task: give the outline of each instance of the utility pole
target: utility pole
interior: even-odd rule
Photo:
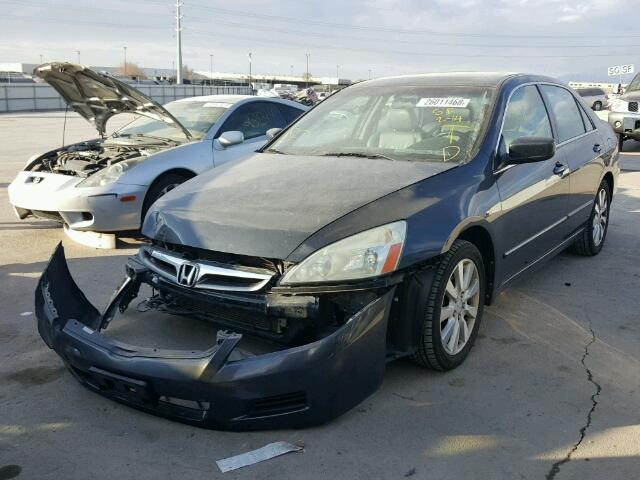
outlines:
[[[41,54],[39,55],[40,59],[40,64],[41,64],[45,63],[43,61],[43,55]]]
[[[77,55],[77,63],[80,64],[81,62],[80,57],[81,59],[80,54],[80,50],[78,50],[76,51]]]
[[[251,87],[252,77],[252,53],[250,52],[248,53],[249,69],[249,83]]]
[[[210,54],[210,85],[214,84],[213,83],[213,59],[214,55],[212,54]]]
[[[176,5],[175,3],[176,11],[176,49],[177,47],[176,56],[176,84],[183,84],[182,71],[183,67],[182,62],[182,53],[181,30],[182,30],[181,23],[182,16],[181,11],[182,4],[180,0],[176,0]]]
[[[336,76],[339,80],[339,67],[341,66],[337,65],[336,66]]]
[[[293,77],[293,70],[294,66],[292,65],[290,65],[290,76]]]
[[[305,54],[306,58],[306,88],[308,88],[309,84],[309,61],[310,53],[307,53]]]
[[[126,78],[127,72],[127,47],[125,46],[123,47],[124,55],[124,75]]]
[[[368,71],[368,77],[370,81],[371,79],[371,75],[372,71],[370,68]]]

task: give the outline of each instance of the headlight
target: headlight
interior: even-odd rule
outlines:
[[[620,99],[613,99],[610,106],[610,111],[615,112],[628,112],[628,102],[625,101]]]
[[[334,243],[317,251],[298,264],[291,268],[283,277],[281,284],[286,285],[322,282],[330,282],[361,279],[373,277],[392,272],[396,269],[401,255],[406,233],[406,221],[398,221],[357,234]]]
[[[96,172],[76,185],[78,187],[94,187],[101,186],[116,182],[123,173],[141,161],[143,159],[134,159],[116,163]]]

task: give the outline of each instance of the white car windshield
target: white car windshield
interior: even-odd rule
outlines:
[[[176,101],[164,105],[164,108],[172,114],[190,133],[194,139],[201,139],[214,124],[227,110],[231,105],[227,103],[211,101]],[[181,141],[185,140],[185,133],[176,125],[172,125],[156,120],[141,116],[123,128],[116,132],[116,136],[133,136],[138,135],[167,138],[173,140]]]
[[[387,87],[372,87],[347,89],[329,97],[303,117],[277,139],[266,151],[297,155],[381,157],[397,160],[450,162],[461,163],[469,160],[487,123],[489,108],[493,101],[495,89],[484,87],[425,86]]]

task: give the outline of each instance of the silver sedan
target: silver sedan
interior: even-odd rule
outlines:
[[[63,223],[72,237],[82,241],[74,232],[119,232],[139,229],[147,209],[158,198],[179,184],[209,169],[249,155],[267,141],[267,130],[285,126],[307,110],[305,106],[286,100],[237,95],[233,96],[219,95],[187,98],[161,106],[133,88],[115,79],[74,64],[57,63],[40,66],[34,73],[56,88],[71,107],[96,127],[101,138],[64,146],[31,158],[9,187],[9,198],[19,218],[35,217],[53,219]],[[105,134],[107,119],[118,113],[133,113],[141,116],[107,138]]]

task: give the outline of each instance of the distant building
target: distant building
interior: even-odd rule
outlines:
[[[600,88],[609,94],[617,92],[618,88],[618,83],[598,82],[588,82],[572,81],[568,81],[569,86],[575,89],[584,88]],[[627,84],[622,84],[624,88]]]

